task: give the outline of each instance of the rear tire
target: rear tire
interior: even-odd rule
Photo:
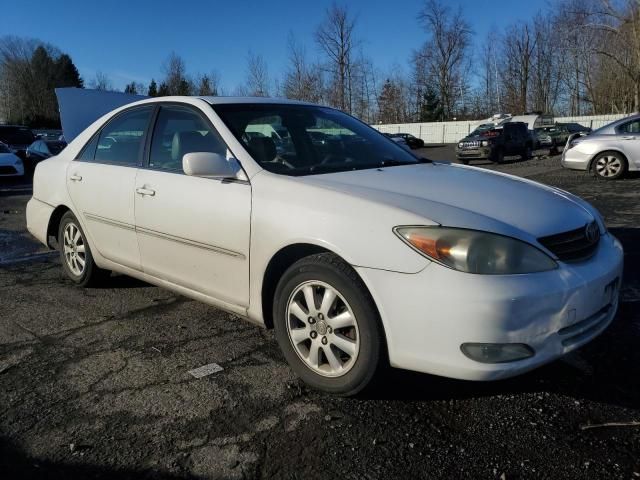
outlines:
[[[351,266],[332,253],[324,253],[306,257],[293,264],[282,276],[275,291],[273,312],[275,336],[288,363],[300,378],[313,388],[327,392],[346,396],[355,395],[368,385],[379,367],[382,349],[382,331],[377,310],[366,287]]]
[[[532,158],[532,149],[530,145],[529,145],[525,147],[525,149],[521,155],[521,159],[524,160],[528,160]]]
[[[601,153],[594,158],[591,168],[593,174],[598,178],[606,180],[615,180],[621,178],[625,173],[627,169],[627,160],[620,152],[611,151]]]
[[[64,272],[73,282],[83,287],[96,286],[100,284],[110,275],[109,271],[99,268],[95,263],[86,237],[77,219],[73,213],[69,211],[64,214],[61,219],[58,231],[58,243],[60,251],[60,256]]]

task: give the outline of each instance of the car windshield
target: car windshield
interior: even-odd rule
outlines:
[[[263,168],[273,173],[296,176],[421,163],[422,160],[367,125],[352,117],[334,109],[316,106],[281,104],[221,104],[212,106],[226,125]]]

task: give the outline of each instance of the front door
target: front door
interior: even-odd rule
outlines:
[[[139,171],[136,181],[135,210],[136,228],[144,272],[233,305],[247,307],[249,302],[249,259],[251,187],[248,182],[203,178],[184,175],[181,158],[188,152],[214,152],[231,157],[223,140],[200,112],[191,106],[165,105],[160,108],[151,139],[148,165]]]
[[[135,230],[134,209],[134,197],[135,181],[142,155],[145,133],[154,107],[146,106],[125,111],[114,118],[86,145],[77,159],[69,163],[67,170],[67,187],[77,214],[80,215],[90,240],[91,247],[99,252],[105,258],[131,268],[140,269],[140,258]]]

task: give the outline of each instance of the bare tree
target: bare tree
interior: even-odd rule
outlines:
[[[93,80],[89,84],[90,88],[97,90],[108,91],[114,91],[113,85],[111,80],[109,76],[105,73],[101,71],[97,71]]]
[[[427,82],[431,82],[436,85],[445,116],[449,118],[453,116],[457,105],[464,97],[468,82],[469,62],[469,48],[473,32],[464,17],[461,7],[454,13],[439,0],[427,0],[418,17],[428,36],[426,43],[418,54],[425,70],[424,76]]]
[[[286,98],[315,102],[319,102],[322,97],[322,78],[319,66],[308,64],[304,47],[297,42],[290,32],[288,39],[289,59],[289,67],[285,73],[283,87],[283,93]]]
[[[344,111],[352,112],[352,84],[353,72],[352,55],[357,43],[354,38],[355,19],[349,13],[346,7],[339,6],[335,3],[326,10],[325,17],[315,33],[316,42],[326,57],[328,69],[332,77],[332,87],[330,93],[330,102]]]
[[[194,89],[193,84],[187,75],[185,62],[182,58],[174,52],[172,52],[164,63],[163,68],[165,74],[165,78],[162,82],[166,89],[166,94],[164,90],[162,94],[171,95],[191,95]]]
[[[269,78],[267,65],[262,55],[257,55],[249,51],[247,59],[247,69],[246,94],[250,96],[265,97],[269,96]]]
[[[212,72],[208,74],[196,75],[194,83],[196,95],[207,96],[215,96],[219,95],[219,85],[220,81],[217,72]]]
[[[631,83],[633,90],[633,110],[640,111],[640,3],[636,0],[627,0],[615,4],[610,0],[601,0],[601,7],[594,12],[594,19],[585,26],[595,28],[602,32],[604,40],[603,44],[595,52],[605,57],[618,67],[620,71]]]
[[[520,22],[511,26],[506,30],[503,43],[504,47],[503,53],[504,69],[503,79],[504,83],[505,105],[511,113],[524,113],[527,109],[533,59],[533,55],[536,45],[536,39],[529,24]]]

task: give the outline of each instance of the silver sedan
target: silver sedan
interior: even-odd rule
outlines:
[[[640,113],[618,120],[596,130],[586,136],[574,136],[569,138],[562,155],[562,167],[578,170],[590,170],[598,177],[611,180],[620,178],[628,171],[635,171],[640,170]]]

